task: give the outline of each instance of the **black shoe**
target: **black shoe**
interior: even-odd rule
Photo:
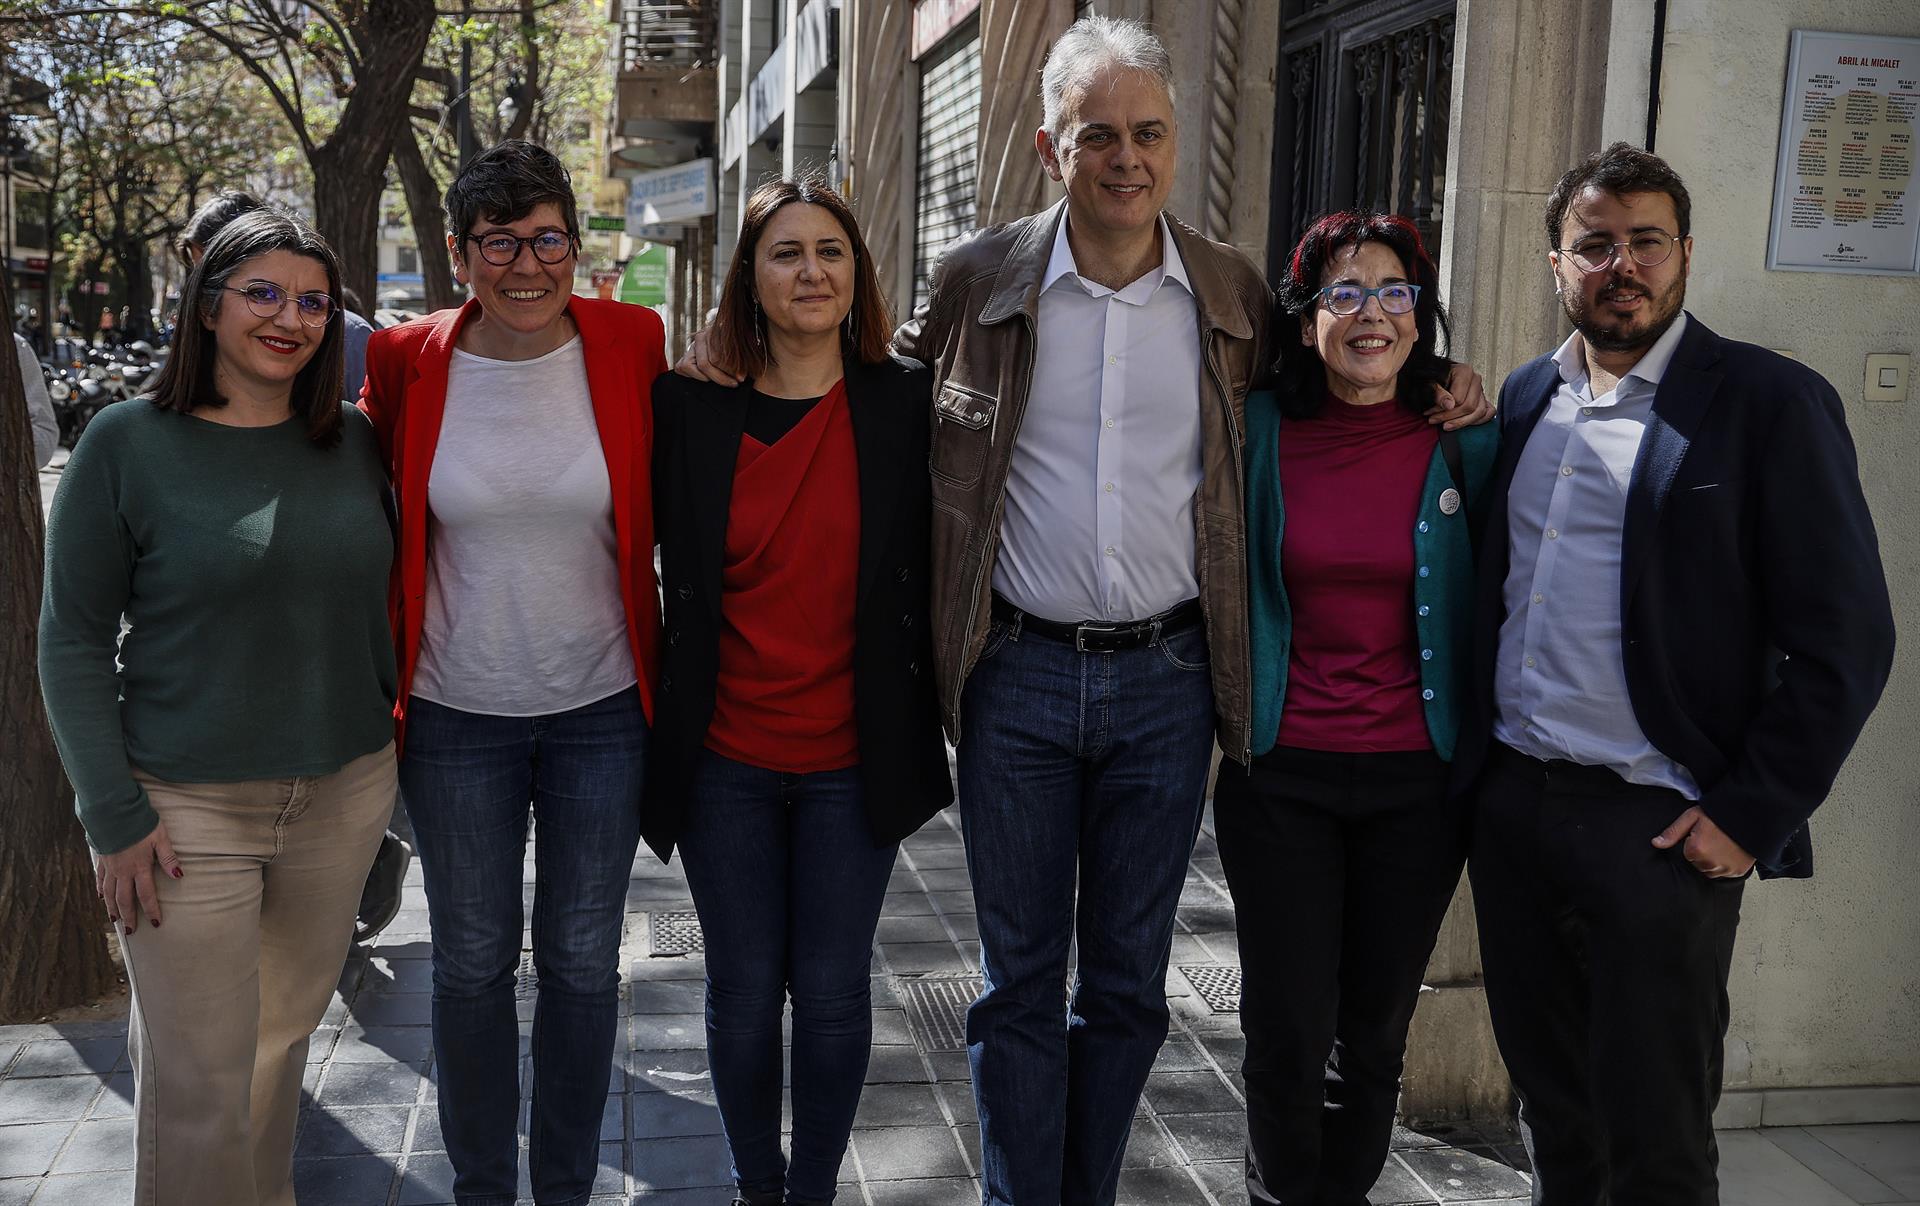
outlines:
[[[389,830],[384,835],[364,886],[355,926],[355,941],[365,944],[390,924],[400,909],[403,883],[412,852],[408,844]]]
[[[731,1206],[784,1206],[784,1196],[782,1192],[754,1190],[736,1185],[736,1195]]]

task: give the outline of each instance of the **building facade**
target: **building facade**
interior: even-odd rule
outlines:
[[[1910,400],[1866,401],[1866,355],[1919,351],[1920,277],[1769,271],[1766,252],[1789,37],[1797,29],[1920,37],[1920,10],[1901,0],[849,0],[714,0],[719,52],[712,143],[724,166],[701,299],[708,306],[730,255],[742,197],[764,176],[818,166],[851,196],[888,292],[901,312],[923,296],[926,267],[952,235],[1035,211],[1058,196],[1031,148],[1040,120],[1038,72],[1051,39],[1086,11],[1148,20],[1175,57],[1180,156],[1171,210],[1272,270],[1310,219],[1333,208],[1376,207],[1412,216],[1437,248],[1455,355],[1479,368],[1492,389],[1516,366],[1559,343],[1568,331],[1552,289],[1540,214],[1553,181],[1581,155],[1617,139],[1649,147],[1673,162],[1693,190],[1697,248],[1688,308],[1725,334],[1789,352],[1823,373],[1845,399],[1901,625],[1920,626],[1920,501],[1902,467],[1920,456],[1920,425]],[[1822,850],[1818,878],[1756,885],[1748,895],[1733,979],[1724,1122],[1745,1125],[1920,1119],[1920,920],[1903,882],[1920,841],[1920,765],[1906,750],[1920,721],[1920,665],[1903,647],[1887,694],[1815,824]],[[1437,945],[1409,1050],[1404,1106],[1429,1119],[1505,1113],[1510,1093],[1488,1030],[1472,912],[1463,890]],[[832,12],[838,63],[809,73],[796,31],[813,38]]]

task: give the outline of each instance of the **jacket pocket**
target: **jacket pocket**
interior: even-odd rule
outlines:
[[[968,488],[979,483],[993,438],[998,402],[992,395],[949,381],[942,384],[935,401],[936,424],[931,443],[929,468],[936,477]]]

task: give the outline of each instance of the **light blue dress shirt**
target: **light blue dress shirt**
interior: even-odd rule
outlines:
[[[1628,696],[1623,657],[1620,573],[1624,516],[1633,469],[1652,410],[1653,398],[1689,320],[1684,312],[1611,392],[1594,396],[1580,335],[1573,335],[1553,354],[1562,381],[1520,454],[1508,496],[1509,569],[1504,585],[1505,618],[1499,633],[1495,685],[1495,737],[1523,754],[1610,768],[1632,783],[1672,788],[1691,801],[1700,793],[1689,771],[1654,748],[1638,724]]]
[[[1198,596],[1194,504],[1202,479],[1199,334],[1196,302],[1186,270],[1163,217],[1161,265],[1116,292],[1079,275],[1063,215],[1041,285],[1036,353],[1027,406],[1011,454],[993,588],[1022,611],[1057,622],[1139,621]]]

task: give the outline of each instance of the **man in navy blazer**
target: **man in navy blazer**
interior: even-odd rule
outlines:
[[[1891,670],[1893,627],[1887,587],[1840,400],[1828,382],[1803,365],[1756,346],[1724,339],[1682,310],[1692,251],[1686,186],[1663,160],[1621,142],[1584,160],[1561,179],[1547,203],[1548,260],[1574,333],[1561,348],[1514,371],[1501,391],[1502,450],[1489,490],[1469,723],[1463,727],[1455,774],[1475,799],[1471,869],[1494,1032],[1517,1091],[1540,1204],[1706,1205],[1718,1201],[1712,1114],[1720,1093],[1727,982],[1742,890],[1748,875],[1806,877],[1813,867],[1806,820],[1824,799]]]

